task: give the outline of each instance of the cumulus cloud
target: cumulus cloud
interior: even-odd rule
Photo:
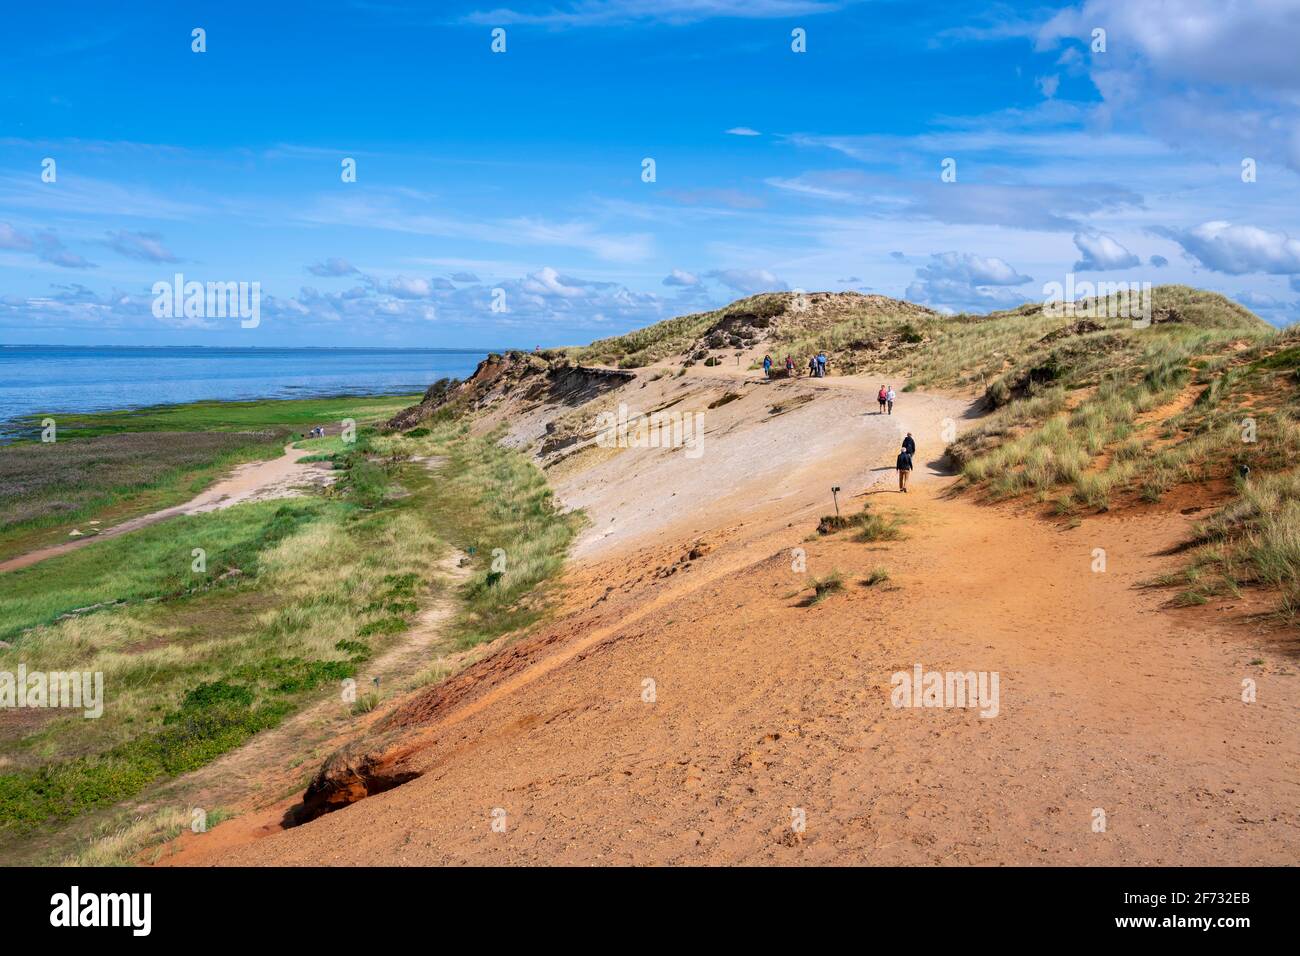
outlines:
[[[1112,236],[1103,233],[1087,232],[1073,235],[1073,241],[1082,256],[1074,265],[1076,271],[1097,271],[1132,268],[1140,264],[1139,258],[1131,252]]]
[[[1179,243],[1186,253],[1209,269],[1230,274],[1262,273],[1291,275],[1300,273],[1300,239],[1291,238],[1285,233],[1273,231],[1254,226],[1233,224],[1225,221],[1211,221],[1186,231],[1159,229],[1155,231]]]
[[[1026,295],[1012,288],[1032,281],[1031,277],[1019,273],[1006,261],[997,257],[985,257],[970,253],[946,252],[931,255],[929,262],[917,270],[905,293],[907,299],[929,305],[943,311],[974,311],[1013,307],[1027,300]]]
[[[674,268],[670,274],[662,280],[662,284],[666,286],[687,287],[694,287],[699,285],[700,281],[699,277],[692,273],[682,270]]]
[[[728,269],[710,271],[705,275],[732,290],[746,296],[762,292],[779,291],[786,291],[789,287],[769,270],[750,270]]]
[[[1183,148],[1202,142],[1219,148],[1230,142],[1250,151],[1244,155],[1267,155],[1300,169],[1300,136],[1293,117],[1300,84],[1300,20],[1292,0],[1268,0],[1248,3],[1207,0],[1088,0],[1055,14],[1036,31],[1040,51],[1062,47],[1081,51],[1078,60],[1088,59],[1088,74],[1103,100],[1099,120],[1120,119],[1135,106],[1141,106],[1142,120],[1170,143]],[[1106,52],[1091,53],[1092,31],[1100,26],[1108,31]]]
[[[480,281],[478,276],[471,272],[455,272],[450,277],[452,281],[462,283],[476,283]]]
[[[557,296],[567,299],[583,297],[585,290],[580,280],[560,275],[554,268],[547,266],[527,276],[522,285],[525,291],[535,294]]]
[[[357,274],[359,270],[344,258],[332,257],[320,262],[314,263],[307,266],[307,270],[314,275],[324,277],[342,277]]]
[[[428,279],[399,275],[390,279],[382,280],[376,280],[376,289],[382,293],[401,299],[423,299],[429,297],[433,289],[433,285]]]
[[[726,130],[727,134],[731,135],[751,137],[760,136],[760,132],[748,127],[740,126]]]
[[[158,263],[173,263],[181,261],[163,246],[161,234],[149,232],[132,232],[123,230],[116,232],[110,232],[106,244],[115,251],[126,257],[142,261]]]
[[[970,253],[945,252],[931,255],[929,263],[917,269],[916,277],[923,280],[943,280],[961,283],[971,286],[1009,286],[1018,285],[1031,281],[1031,277],[1020,274],[1006,261],[997,257],[984,257]]]

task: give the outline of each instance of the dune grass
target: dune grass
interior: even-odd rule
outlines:
[[[896,513],[888,515],[881,515],[865,507],[862,512],[854,516],[850,524],[857,529],[854,539],[860,542],[870,542],[899,540],[904,538],[902,517]]]
[[[807,585],[812,589],[813,594],[808,602],[810,606],[819,603],[835,593],[842,591],[844,587],[843,573],[836,569],[824,576],[811,578]]]
[[[384,454],[443,458],[435,473],[439,491],[425,503],[425,515],[440,536],[471,556],[473,573],[461,590],[462,607],[452,627],[459,646],[470,647],[526,627],[541,617],[547,604],[546,585],[559,574],[569,547],[583,521],[582,515],[560,511],[541,471],[525,455],[499,444],[500,433],[475,437],[463,423],[441,423],[419,437],[396,434],[375,439],[375,448]]]

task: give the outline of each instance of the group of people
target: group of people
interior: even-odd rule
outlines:
[[[810,377],[826,377],[828,360],[826,355],[823,351],[811,357],[808,366]],[[770,379],[774,363],[770,355],[765,355],[762,364],[765,377]],[[788,353],[784,361],[787,376],[793,378],[795,374],[795,362]]]
[[[309,433],[309,437],[312,438],[325,437],[325,427],[313,427]]]
[[[882,384],[879,389],[878,396],[879,414],[885,414],[888,410],[888,414],[892,415],[896,394],[892,385],[886,385]]]

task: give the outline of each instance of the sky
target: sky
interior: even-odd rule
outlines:
[[[1047,284],[1077,281],[1179,282],[1223,292],[1280,326],[1300,316],[1300,0],[1089,0],[1073,5],[889,2],[885,0],[492,0],[409,4],[374,1],[47,3],[9,5],[0,48],[0,344],[531,348],[582,343],[768,290],[854,290],[907,298],[947,312],[986,311],[1043,299]],[[180,274],[188,281],[258,283],[258,323],[210,314],[159,314],[157,288]]]

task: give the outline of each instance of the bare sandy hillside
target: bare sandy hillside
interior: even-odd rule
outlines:
[[[403,699],[323,769],[308,797],[267,791],[213,831],[171,845],[165,864],[964,864],[1292,864],[1300,851],[1300,746],[1294,725],[1300,694],[1293,639],[1259,623],[1248,599],[1170,611],[1167,592],[1141,585],[1180,559],[1173,552],[1213,493],[1066,522],[1046,520],[1027,504],[988,505],[955,493],[943,463],[946,444],[978,416],[971,398],[901,390],[893,417],[876,413],[877,377],[847,376],[768,383],[747,368],[756,350],[713,366],[662,361],[619,376],[600,369],[568,370],[564,390],[549,389],[545,362],[494,370],[492,385],[468,396],[478,429],[504,428],[506,440],[537,455],[561,499],[590,518],[566,575],[562,609],[534,632],[501,644],[454,677]],[[996,707],[894,707],[891,675],[922,670],[997,675]],[[601,412],[618,421],[621,404],[632,422],[649,413],[703,415],[703,439],[694,447],[608,448],[599,441]],[[846,514],[868,508],[886,525],[901,521],[898,540],[859,540],[855,528],[820,536],[817,522],[832,511],[832,485]],[[898,494],[892,459],[907,430],[919,444],[912,492]],[[818,601],[809,581],[840,579]],[[1242,701],[1245,679],[1255,682],[1255,700]],[[296,827],[285,823],[340,806]]]

